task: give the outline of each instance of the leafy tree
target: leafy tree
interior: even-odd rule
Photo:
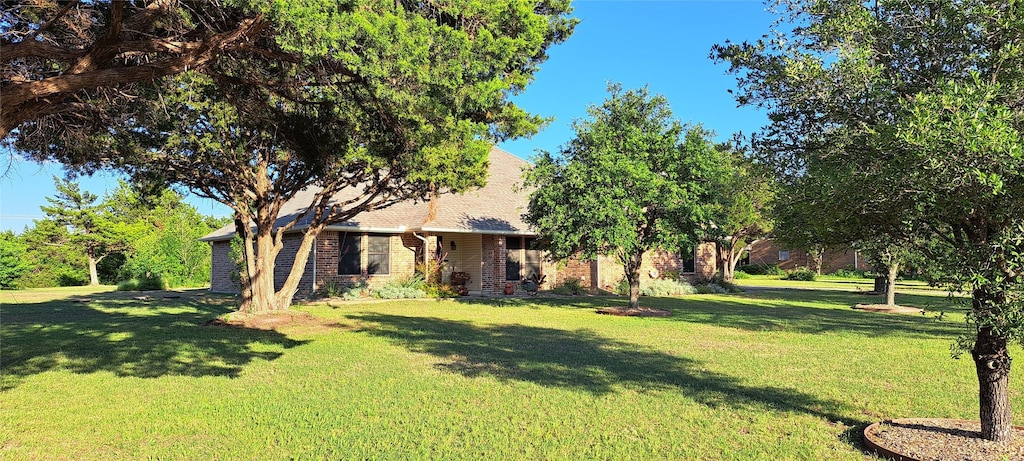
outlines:
[[[121,271],[121,279],[150,279],[158,277],[172,287],[185,286],[200,286],[210,283],[210,248],[208,244],[197,239],[226,224],[226,220],[218,220],[202,215],[192,206],[184,202],[182,194],[168,188],[158,192],[137,190],[122,181],[118,188],[105,198],[110,207],[115,230],[130,242]]]
[[[623,91],[620,85],[609,85],[610,97],[600,105],[588,108],[589,119],[574,121],[575,138],[562,147],[558,158],[545,151],[525,173],[524,186],[537,188],[529,194],[529,207],[523,218],[545,236],[547,249],[556,260],[578,254],[588,260],[600,254],[614,255],[623,266],[629,286],[630,308],[639,306],[640,269],[644,252],[658,248],[675,251],[694,244],[709,215],[711,180],[722,171],[718,154],[709,138],[709,133],[698,126],[687,130],[673,118],[666,99],[659,95],[651,96],[646,88]]]
[[[289,307],[315,238],[326,225],[401,201],[479,186],[485,181],[488,146],[497,141],[534,133],[545,121],[518,108],[508,98],[528,85],[550,46],[567,38],[575,22],[566,16],[570,10],[568,0],[517,1],[472,1],[443,5],[430,2],[375,0],[359,4],[309,0],[302,2],[240,2],[274,25],[254,37],[259,49],[231,50],[203,69],[158,82],[130,112],[112,112],[113,121],[81,142],[71,143],[57,135],[40,139],[18,138],[17,147],[37,159],[54,158],[87,170],[115,165],[133,175],[178,184],[233,208],[236,233],[242,237],[248,277],[243,277],[243,312],[265,312]],[[283,286],[275,292],[274,265],[287,231],[304,229],[296,259]]]
[[[990,2],[979,0],[911,0],[900,2],[796,1],[783,4],[795,28],[775,30],[770,39],[752,43],[716,45],[712,55],[730,63],[739,80],[739,103],[768,106],[772,123],[754,140],[760,153],[774,160],[788,182],[811,178],[876,229],[926,242],[938,242],[944,249],[934,252],[947,283],[973,293],[969,332],[958,344],[973,356],[979,383],[979,410],[982,438],[1002,442],[1012,437],[1008,383],[1011,363],[1007,344],[1024,338],[1024,104],[1024,20],[1024,11],[1018,2]]]
[[[18,288],[17,280],[32,267],[26,259],[27,247],[17,237],[13,232],[8,231],[0,233],[0,289],[7,289]]]
[[[19,237],[27,248],[26,259],[31,269],[23,274],[17,282],[19,286],[27,288],[61,286],[76,286],[88,283],[87,259],[81,246],[72,244],[72,236],[66,226],[60,225],[51,219],[35,220],[33,226],[25,230]]]
[[[83,249],[87,259],[90,285],[99,285],[97,265],[114,247],[121,244],[113,233],[106,207],[101,203],[97,204],[98,196],[89,192],[80,190],[78,183],[53,177],[57,191],[56,197],[45,197],[51,205],[39,207],[47,216],[59,225],[67,226],[71,233],[70,243]]]
[[[775,186],[771,176],[767,174],[741,150],[735,148],[732,143],[718,146],[724,153],[722,157],[728,171],[713,194],[713,210],[712,225],[706,230],[708,238],[715,243],[719,261],[721,261],[723,279],[732,281],[735,268],[747,247],[769,235],[773,228],[771,206],[775,192]]]

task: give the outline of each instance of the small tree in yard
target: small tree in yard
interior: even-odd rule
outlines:
[[[759,152],[774,161],[788,183],[814,177],[825,195],[842,200],[852,213],[872,225],[859,227],[927,243],[949,286],[972,293],[969,330],[957,344],[959,352],[971,352],[978,381],[981,437],[1003,443],[1012,437],[1009,385],[1010,363],[1009,342],[1024,340],[1024,46],[1024,10],[1019,2],[906,0],[899,2],[797,1],[781,3],[798,26],[776,31],[773,40],[716,46],[713,55],[732,64],[731,70],[739,74],[739,103],[769,106],[772,123],[753,141]],[[830,206],[816,216],[829,219]]]
[[[723,278],[728,281],[733,280],[735,268],[747,247],[765,237],[772,231],[773,225],[771,213],[771,205],[775,192],[774,180],[740,150],[728,144],[718,146],[724,153],[722,158],[726,163],[727,172],[713,196],[713,212],[712,225],[707,229],[708,237],[715,244]]]
[[[614,255],[623,266],[629,286],[629,307],[639,308],[640,269],[645,251],[661,248],[672,251],[694,244],[709,217],[708,202],[713,180],[722,170],[718,153],[709,139],[709,133],[698,126],[687,130],[673,118],[666,99],[660,95],[650,96],[647,89],[623,91],[619,85],[609,85],[610,96],[602,105],[588,108],[589,118],[572,123],[577,136],[562,148],[558,158],[544,151],[537,159],[534,166],[526,171],[524,186],[537,188],[529,194],[529,207],[524,219],[546,237],[546,248],[556,260],[577,255],[589,260],[601,254]]]
[[[99,197],[89,192],[80,190],[78,184],[69,180],[64,180],[54,177],[57,193],[56,197],[45,197],[51,205],[39,207],[49,218],[59,224],[67,227],[71,234],[71,244],[81,247],[86,255],[88,266],[90,285],[99,285],[97,265],[110,251],[121,243],[112,231],[112,225],[105,205],[96,203]]]

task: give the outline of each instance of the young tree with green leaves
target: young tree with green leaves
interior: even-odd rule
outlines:
[[[625,90],[619,85],[609,85],[610,96],[601,105],[588,107],[589,118],[573,121],[576,137],[562,147],[558,157],[544,151],[524,174],[524,187],[535,188],[529,195],[529,207],[523,218],[541,233],[552,258],[560,259],[576,255],[590,260],[601,254],[612,255],[622,264],[629,287],[629,307],[639,307],[640,269],[645,252],[656,249],[676,251],[696,243],[710,215],[709,203],[712,184],[722,171],[720,155],[710,140],[710,134],[699,126],[686,129],[673,117],[666,99],[659,95],[650,95],[647,89]]]
[[[574,25],[568,0],[476,0],[456,3],[374,0],[354,4],[336,1],[306,0],[291,2],[239,2],[273,25],[250,37],[258,46],[231,50],[198,72],[187,72],[154,84],[132,111],[112,111],[104,129],[75,144],[53,135],[42,140],[19,139],[18,147],[38,159],[53,158],[86,170],[114,166],[139,177],[181,185],[230,207],[246,261],[242,310],[251,314],[289,308],[316,237],[326,226],[400,201],[465,190],[484,183],[490,145],[503,140],[535,133],[546,121],[514,105],[509,97],[523,90],[546,57],[547,48],[566,39]],[[276,258],[290,230],[303,230],[302,241],[283,287],[275,288],[274,278]]]
[[[88,266],[90,285],[100,285],[97,265],[112,249],[123,244],[112,231],[112,226],[107,208],[103,203],[97,203],[99,197],[87,191],[81,191],[78,184],[71,180],[54,177],[55,185],[57,190],[56,197],[45,197],[51,205],[40,207],[43,212],[56,223],[67,227],[71,234],[71,244],[81,247],[85,253]]]
[[[735,148],[731,142],[717,147],[723,153],[722,158],[726,174],[712,195],[713,205],[713,215],[710,226],[706,229],[706,238],[715,243],[717,256],[721,266],[722,277],[727,281],[733,280],[735,268],[748,246],[768,236],[773,228],[771,206],[775,192],[774,180],[742,150]]]
[[[1024,10],[1019,2],[959,0],[884,2],[816,1],[784,2],[784,15],[796,25],[790,29],[778,28],[768,39],[752,43],[716,45],[714,57],[730,63],[739,80],[739,103],[769,107],[772,122],[753,141],[759,152],[779,165],[779,172],[788,183],[812,177],[830,196],[879,231],[941,245],[933,254],[951,287],[972,293],[969,333],[957,344],[972,355],[979,384],[979,412],[982,438],[1002,442],[1010,440],[1012,423],[1008,386],[1011,360],[1007,345],[1024,337],[1024,46]],[[818,214],[825,217],[837,207],[828,207]]]

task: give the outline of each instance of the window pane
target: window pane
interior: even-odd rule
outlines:
[[[695,273],[695,248],[692,248],[687,252],[682,255],[684,259],[683,264],[683,273]]]
[[[788,250],[780,250],[779,253],[779,258],[778,256],[779,261],[786,261],[790,259],[790,251]]]
[[[521,252],[522,242],[520,237],[507,237],[506,240],[507,251],[506,256],[506,280],[513,281],[522,279],[521,268]]]
[[[368,261],[367,274],[389,274],[389,259],[387,254],[370,254],[368,257]]]
[[[361,235],[357,233],[341,233],[339,239],[339,266],[338,273],[341,275],[358,275],[361,273],[360,268],[360,247]]]
[[[368,261],[367,274],[389,274],[390,244],[391,239],[389,235],[370,235],[368,238]]]
[[[535,277],[538,278],[542,275],[541,270],[542,256],[540,250],[528,249],[524,250],[526,262],[525,263],[524,272],[523,276],[527,278]]]
[[[389,253],[390,245],[390,236],[370,235],[368,239],[368,253],[374,254],[375,253]]]

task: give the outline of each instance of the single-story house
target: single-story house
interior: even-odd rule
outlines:
[[[794,270],[800,268],[806,268],[815,269],[813,260],[807,250],[789,247],[782,245],[775,239],[764,239],[756,242],[750,246],[748,257],[745,263],[761,265],[774,264],[785,270]],[[865,257],[857,250],[853,248],[828,250],[823,254],[821,272],[826,274],[834,272],[839,269],[872,270],[871,266]]]
[[[429,204],[422,201],[406,201],[384,209],[361,213],[355,219],[328,226],[318,237],[299,287],[298,294],[309,294],[332,282],[348,283],[363,280],[372,286],[414,275],[416,263],[424,260],[423,251],[444,261],[442,275],[449,278],[453,272],[465,272],[470,276],[466,286],[471,294],[502,294],[506,283],[511,283],[518,289],[520,282],[531,275],[547,276],[543,288],[555,287],[570,277],[580,278],[590,288],[614,287],[623,276],[623,268],[611,258],[602,257],[595,261],[550,261],[538,250],[530,248],[538,235],[520,218],[528,204],[527,193],[514,188],[528,162],[498,148],[492,148],[489,159],[489,178],[486,186],[460,194],[446,194],[439,197],[434,216],[429,218]],[[713,245],[700,245],[689,258],[660,251],[646,255],[641,273],[653,278],[666,271],[676,271],[691,278],[710,277],[716,270]],[[202,238],[212,244],[212,269],[211,292],[238,292],[239,288],[231,273],[237,269],[230,256],[230,242],[234,234],[234,225],[228,225]],[[300,223],[285,236],[284,246],[277,259],[275,279],[278,288],[284,283],[298,247],[304,226]],[[311,198],[301,192],[282,209],[282,216],[301,211]]]

